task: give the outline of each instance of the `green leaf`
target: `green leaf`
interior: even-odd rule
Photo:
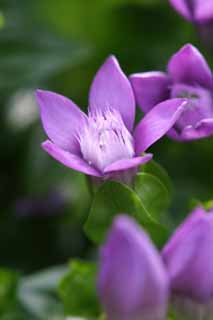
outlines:
[[[108,181],[102,185],[95,195],[90,211],[89,216],[85,224],[84,229],[88,237],[97,244],[102,243],[109,228],[110,227],[115,216],[119,214],[127,214],[136,219],[139,224],[147,231],[157,245],[160,246],[164,243],[168,235],[166,229],[154,220],[148,212],[142,202],[138,195],[131,189],[127,186],[115,181]]]
[[[145,207],[151,216],[158,221],[160,221],[161,215],[166,212],[171,202],[170,195],[167,188],[165,186],[157,177],[153,175],[148,173],[143,172],[138,174],[137,173],[134,184],[134,188],[138,195],[142,201]]]
[[[5,269],[0,269],[0,315],[2,316],[3,313],[10,309],[15,302],[16,298],[16,292],[18,281],[18,275],[15,273],[13,273]]]
[[[141,167],[141,172],[144,172],[149,173],[156,177],[160,180],[162,184],[164,184],[170,194],[172,194],[173,189],[171,180],[167,172],[160,164],[153,160],[150,161]]]
[[[68,269],[63,266],[59,266],[28,276],[24,277],[20,283],[18,294],[18,298],[21,304],[26,311],[34,318],[44,320],[55,319],[59,320],[62,319],[63,311],[62,306],[57,298],[57,289],[59,281],[66,271]]]
[[[65,314],[71,316],[91,318],[96,317],[100,315],[100,308],[98,300],[96,293],[96,265],[93,263],[78,261],[72,261],[68,273],[64,277],[61,282],[59,286],[59,294],[64,305]]]

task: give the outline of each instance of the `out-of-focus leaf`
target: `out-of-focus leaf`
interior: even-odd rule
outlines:
[[[59,281],[64,273],[67,271],[66,267],[63,266],[59,267],[55,267],[48,270],[40,272],[31,276],[24,277],[20,284],[18,292],[18,298],[21,304],[28,312],[30,314],[40,320],[55,319],[60,319],[63,314],[63,310],[62,306],[57,298],[57,288]]]
[[[78,261],[71,261],[69,270],[60,283],[58,291],[62,301],[63,301],[65,313],[67,316],[86,317],[93,318],[97,318],[100,314],[100,308],[98,300],[96,294],[96,265],[93,263]]]
[[[16,297],[16,292],[18,281],[18,275],[15,273],[13,273],[5,269],[0,269],[0,316],[2,316],[6,311],[11,309],[15,303]]]
[[[208,211],[213,209],[213,200],[211,200],[207,201],[199,204],[201,205]]]
[[[163,213],[166,213],[171,201],[170,196],[168,190],[162,182],[155,176],[151,174],[144,172],[137,174],[134,184],[134,188],[138,195],[142,201],[145,207],[152,217],[158,221],[160,221],[160,219]]]
[[[110,227],[115,216],[122,213],[127,214],[136,219],[136,220],[150,235],[154,241],[158,246],[161,246],[167,238],[167,232],[165,228],[153,219],[147,210],[139,197],[136,192],[135,192],[127,186],[115,181],[109,181],[102,185],[95,195],[90,211],[89,216],[85,224],[84,229],[88,237],[93,241],[98,244],[102,243],[109,228]]]
[[[5,23],[5,19],[3,14],[2,13],[1,11],[0,14],[0,31],[3,27],[4,28]]]
[[[4,14],[6,21],[4,28],[0,30],[0,45],[2,49],[0,53],[0,71],[1,77],[5,80],[0,82],[0,90],[5,90],[6,92],[24,87],[29,88],[37,87],[39,83],[45,81],[50,77],[67,67],[71,67],[81,62],[84,57],[88,57],[88,46],[72,41],[66,41],[50,32],[43,26],[37,23],[35,6],[29,1],[19,0],[18,6],[14,1],[12,6],[9,2],[4,4]]]

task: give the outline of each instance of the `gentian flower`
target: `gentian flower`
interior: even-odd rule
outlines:
[[[205,59],[197,49],[189,43],[180,49],[177,53],[172,56],[168,64],[167,70],[167,74],[162,72],[149,72],[134,74],[130,78],[135,94],[137,102],[142,110],[146,113],[153,108],[156,104],[169,98],[182,97],[186,98],[188,102],[185,105],[184,111],[180,115],[172,129],[169,132],[169,136],[177,140],[182,141],[192,140],[202,138],[213,135],[213,79],[212,74]]]
[[[129,81],[122,71],[115,57],[110,56],[97,73],[90,89],[89,102],[89,114],[87,116],[69,99],[53,92],[37,90],[37,100],[40,107],[41,117],[44,129],[50,140],[45,141],[42,145],[43,149],[48,152],[51,156],[63,164],[68,167],[86,174],[104,179],[135,168],[151,159],[152,155],[148,154],[144,155],[140,155],[150,146],[164,135],[172,126],[182,111],[182,107],[184,103],[184,99],[177,99],[159,104],[140,122],[134,131],[133,130],[135,115],[135,104],[134,95]]]
[[[213,22],[213,4],[212,0],[169,0],[174,9],[179,13],[186,19],[193,22],[200,24],[202,23]]]
[[[175,302],[186,319],[201,320],[212,319],[213,315],[213,210],[207,212],[201,207],[197,207],[180,227],[176,231],[163,250],[162,255],[169,274],[173,296]]]
[[[170,2],[173,8],[181,15],[187,20],[193,23],[195,26],[200,36],[204,43],[209,49],[213,49],[213,39],[212,41],[213,33],[213,1],[211,0],[170,0]]]
[[[126,216],[121,216],[116,217],[105,244],[102,249],[100,263],[100,270],[98,278],[98,292],[105,311],[107,316],[107,320],[165,320],[166,318],[168,297],[169,293],[169,285],[167,273],[160,256],[157,250],[152,243],[150,239],[145,233],[133,220]]]

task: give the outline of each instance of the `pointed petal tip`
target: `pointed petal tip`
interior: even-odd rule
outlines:
[[[173,99],[166,100],[158,104],[150,111],[149,111],[139,123],[136,128],[134,134],[136,146],[136,153],[137,155],[141,153],[146,151],[149,147],[166,134],[173,126],[180,116],[183,111],[187,101],[186,99],[177,98]]]
[[[205,58],[199,50],[195,46],[190,43],[187,43],[182,47],[175,53],[173,54],[168,63],[167,68],[169,76],[173,79],[173,82],[178,83],[183,83],[194,84],[211,89],[213,88],[213,79],[211,70]]]
[[[51,92],[46,90],[40,89],[36,89],[35,91],[35,95],[37,99],[43,98],[42,97],[43,95]]]
[[[129,80],[123,71],[117,59],[114,55],[110,55],[101,66],[98,70],[93,80],[90,88],[89,97],[89,109],[91,112],[95,112],[98,110],[102,111],[111,108],[118,111],[121,115],[124,122],[128,130],[132,130],[135,118],[135,100],[133,90],[129,81]]]
[[[96,169],[88,164],[84,159],[79,156],[72,153],[64,150],[53,143],[49,140],[45,140],[41,145],[43,150],[44,150],[51,156],[56,160],[65,166],[79,172],[89,175],[102,178],[102,176],[101,172],[100,172]]]

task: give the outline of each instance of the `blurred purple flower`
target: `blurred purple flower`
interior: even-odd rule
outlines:
[[[191,22],[196,26],[201,37],[205,44],[211,49],[213,49],[213,38],[212,40],[213,34],[213,1],[211,0],[169,0],[174,9],[187,20]]]
[[[213,313],[213,210],[206,212],[203,208],[199,207],[192,212],[192,213],[176,231],[163,250],[162,256],[168,271],[173,295],[175,303],[178,303],[178,307],[183,309],[182,313],[186,315],[191,315],[186,319],[212,319],[211,317]]]
[[[137,224],[127,216],[120,216],[115,219],[107,240],[101,252],[100,269],[98,280],[98,291],[107,316],[108,320],[165,320],[166,316],[169,291],[168,278],[164,265],[159,254],[149,238]]]
[[[134,74],[130,78],[135,94],[137,102],[142,110],[146,113],[150,110],[158,103],[166,99],[178,97],[186,98],[188,101],[185,105],[183,113],[180,114],[175,124],[168,134],[173,138],[177,140],[184,141],[198,139],[213,135],[213,79],[211,71],[206,61],[199,51],[189,43],[183,47],[175,54],[173,55],[168,64],[168,73],[166,74],[162,72],[150,72]]]
[[[66,201],[65,199],[60,192],[53,191],[48,194],[49,195],[43,196],[34,196],[24,197],[16,201],[15,206],[15,211],[17,216],[22,217],[30,217],[34,216],[36,217],[57,215],[62,212],[62,211],[65,207]]]
[[[193,22],[198,23],[206,23],[210,21],[213,21],[213,1],[211,0],[169,0],[174,9],[186,19]]]
[[[53,157],[64,165],[73,169],[95,177],[108,178],[120,172],[135,168],[151,159],[152,154],[140,155],[150,146],[159,139],[172,127],[182,110],[184,99],[175,99],[164,102],[158,105],[148,114],[144,118],[133,131],[135,115],[135,104],[134,95],[130,83],[122,71],[115,57],[110,56],[97,73],[90,89],[89,102],[89,115],[87,116],[69,99],[55,93],[41,90],[37,90],[37,98],[41,113],[41,117],[44,129],[50,140],[45,141],[42,145],[43,149]]]

